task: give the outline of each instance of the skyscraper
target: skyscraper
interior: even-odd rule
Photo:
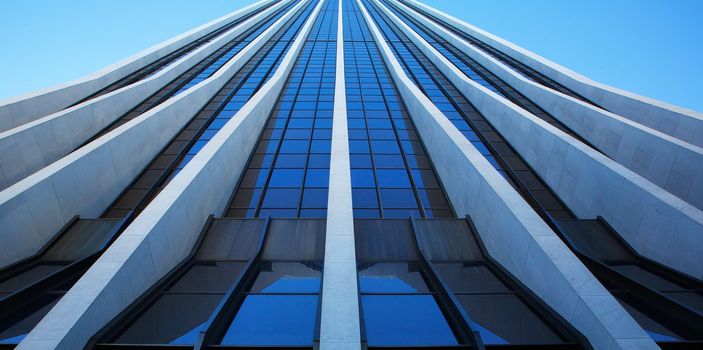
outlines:
[[[179,349],[280,348],[359,349],[364,348],[487,349],[701,349],[703,337],[703,115],[599,84],[493,35],[414,0],[262,0],[80,80],[4,103],[0,114],[0,349]]]

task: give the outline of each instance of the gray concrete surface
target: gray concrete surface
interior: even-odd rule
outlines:
[[[107,86],[184,46],[196,39],[205,35],[228,23],[270,3],[275,0],[262,0],[248,6],[195,28],[189,31],[133,55],[123,60],[82,78],[30,93],[0,100],[0,131],[8,130],[65,108],[89,96]]]
[[[153,76],[120,89],[78,105],[52,114],[0,133],[0,190],[4,189],[25,177],[50,164],[74,150],[110,124],[139,104],[144,99],[154,93],[231,40],[291,0],[286,0],[260,13],[189,54]]]
[[[703,277],[703,265],[698,262],[703,253],[703,212],[686,202],[573,138],[500,96],[461,75],[455,67],[444,64],[439,67],[466,98],[467,97],[495,128],[516,150],[566,204],[581,218],[604,217],[640,254],[697,278]],[[433,60],[439,62],[446,59],[434,55]]]
[[[187,256],[209,214],[219,214],[224,210],[229,198],[229,190],[234,187],[248,160],[249,153],[253,148],[302,47],[322,4],[320,1],[274,75],[187,165],[122,234],[116,241],[22,342],[17,349],[47,350],[52,349],[72,350],[82,348],[91,336]]]
[[[703,148],[688,143],[648,127],[542,86],[527,79],[499,61],[468,43],[449,31],[406,7],[396,0],[391,0],[400,6],[404,11],[420,21],[429,28],[486,68],[548,112],[607,156],[699,209],[703,209]],[[424,46],[429,57],[436,57],[435,50],[427,48],[425,41],[417,35],[412,35],[411,39],[419,46]],[[445,66],[453,66],[448,60],[435,58],[433,64]],[[447,68],[448,73],[463,75],[459,71]]]
[[[320,350],[361,349],[361,331],[358,296],[351,180],[346,101],[346,91],[344,65],[344,37],[343,33],[342,0],[339,0],[339,11],[337,27],[335,97],[334,104],[330,174],[326,234],[320,334]]]
[[[569,69],[463,21],[439,11],[416,0],[407,0],[415,5],[440,18],[482,41],[503,52],[603,107],[614,113],[697,146],[703,147],[703,114],[677,106],[612,87],[596,82]]]
[[[409,79],[405,74],[376,27],[372,26],[372,32],[386,62],[451,201],[458,215],[471,215],[478,230],[491,255],[511,273],[586,336],[596,349],[658,349],[656,345],[640,327],[517,193],[510,186],[475,148]],[[366,21],[371,22],[369,14],[364,11]]]
[[[97,217],[141,171],[211,97],[258,51],[283,23],[280,19],[272,27],[259,36],[211,77],[179,95],[145,113],[76,151],[0,192],[0,227],[4,228],[0,233],[0,268],[33,254],[51,238],[71,218],[77,214],[86,218]]]

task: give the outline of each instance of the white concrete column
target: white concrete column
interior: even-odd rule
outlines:
[[[475,47],[448,30],[423,16],[396,0],[390,0],[410,16],[424,24],[431,30],[500,78],[531,100],[586,140],[607,156],[699,209],[703,209],[703,148],[688,143],[648,127],[543,86],[525,78],[503,63]],[[439,67],[443,67],[444,71],[455,84],[460,84],[469,79],[450,62],[442,57],[439,53],[384,6],[379,4],[390,17],[407,32],[410,39]]]
[[[360,328],[355,247],[348,134],[347,121],[344,61],[344,44],[342,0],[339,0],[337,31],[336,72],[331,157],[326,232],[320,335],[320,350],[361,349],[360,338]]]
[[[0,101],[0,131],[8,130],[65,108],[98,91],[199,38],[243,16],[269,4],[276,0],[261,0],[253,4],[207,23],[147,49],[80,79],[30,93],[6,99]]]
[[[248,45],[212,76],[184,92],[110,132],[87,145],[0,192],[0,265],[5,266],[33,254],[56,234],[59,229],[75,215],[87,218],[98,217],[123,190],[183,127],[236,73],[275,33],[297,11],[304,6],[302,1]]]
[[[658,349],[656,345],[643,330],[509,184],[406,75],[360,0],[357,0],[377,44],[404,101],[453,206],[459,216],[470,214],[491,256],[584,335],[596,349]]]
[[[457,88],[483,115],[486,119],[515,149],[566,205],[580,218],[591,218],[602,216],[640,254],[699,279],[703,277],[703,266],[699,261],[703,253],[703,212],[695,207],[580,142],[565,133],[462,75],[454,66],[445,64],[439,67]],[[434,56],[429,59],[447,61],[442,57]]]
[[[586,98],[621,116],[697,146],[703,147],[703,114],[664,102],[642,96],[596,82],[532,52],[499,37],[424,4],[416,0],[405,0],[452,25],[537,71]]]
[[[322,7],[320,0],[272,77],[222,128],[134,221],[17,347],[21,350],[69,350],[82,349],[90,337],[178,264],[191,250],[209,214],[224,212],[230,192],[225,189],[233,189],[246,166],[250,153],[254,148],[289,74]]]
[[[274,5],[233,28],[188,54],[152,76],[107,94],[0,133],[0,190],[5,189],[23,178],[52,163],[74,150],[126,113],[173,80],[185,73],[195,65],[250,28],[292,0],[287,0]]]

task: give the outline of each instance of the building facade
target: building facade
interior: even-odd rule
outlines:
[[[80,80],[0,103],[0,330],[0,349],[221,349],[238,348],[363,349],[702,349],[703,337],[703,115],[600,84],[416,0],[263,0],[199,27]]]

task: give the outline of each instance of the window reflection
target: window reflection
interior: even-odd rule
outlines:
[[[262,263],[262,268],[249,292],[274,293],[315,293],[319,292],[321,280],[321,272],[303,263],[281,262],[274,262],[270,263]]]
[[[311,345],[313,341],[315,322],[317,313],[318,295],[248,295],[245,299],[222,341],[222,345]]]
[[[201,329],[200,325],[207,321],[211,314],[225,294],[186,294],[176,293],[174,294],[163,294],[125,330],[115,339],[113,343],[130,344],[168,344],[191,345],[195,344],[199,333]]]
[[[378,263],[367,266],[361,265],[358,273],[361,291],[365,293],[401,293],[430,292],[424,280],[415,263]]]
[[[448,324],[432,295],[362,295],[362,302],[366,333],[369,345],[376,346],[405,346],[456,345],[457,341]]]

